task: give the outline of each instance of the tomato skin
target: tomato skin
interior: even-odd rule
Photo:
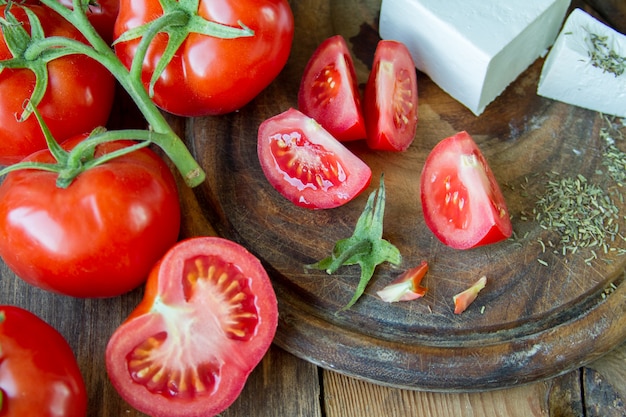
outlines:
[[[53,60],[48,64],[49,80],[48,88],[38,108],[56,140],[63,141],[75,135],[89,132],[96,127],[105,125],[109,117],[114,98],[115,88],[115,80],[105,67],[89,57],[82,55],[70,55]],[[35,84],[35,74],[29,69],[5,69],[0,74],[0,165],[8,165],[18,162],[32,153],[47,147],[41,128],[33,114],[25,121],[19,122],[16,117],[22,113],[25,100],[29,99]],[[37,15],[47,36],[62,36],[82,40],[80,32],[59,15],[46,7],[35,5],[27,5]],[[10,10],[29,32],[28,20],[22,7],[14,4]],[[0,60],[9,60],[12,56],[5,43],[4,36],[0,34]],[[5,6],[0,6],[0,16],[4,17]]]
[[[73,351],[62,335],[50,325],[29,311],[16,306],[2,305],[0,309],[0,383],[3,398],[0,413],[1,417],[85,417],[87,410],[87,397],[85,385]]]
[[[435,146],[427,158],[421,176],[421,201],[426,224],[444,244],[457,249],[467,249],[500,241],[511,236],[512,226],[504,197],[488,164],[475,142],[467,132],[463,131],[444,139]]]
[[[164,161],[148,148],[143,148],[83,172],[65,189],[55,187],[56,174],[38,170],[20,170],[9,173],[0,187],[0,255],[11,269],[23,280],[43,289],[75,297],[111,297],[130,291],[144,282],[152,266],[178,238],[180,223],[180,208],[175,180]],[[96,156],[128,146],[130,141],[105,143],[97,147]],[[48,151],[40,151],[26,159],[32,161],[51,162],[52,158]],[[66,149],[70,149],[85,136],[79,136],[63,144]]]
[[[258,259],[237,243],[217,237],[194,237],[177,243],[154,267],[146,284],[144,298],[128,318],[113,334],[106,348],[106,362],[108,374],[112,384],[126,401],[136,409],[153,417],[193,417],[217,415],[233,403],[240,393],[250,373],[269,349],[276,331],[278,318],[277,300],[268,276]],[[164,371],[157,384],[147,377],[151,385],[141,382],[141,372],[145,366]],[[200,380],[204,385],[204,389],[194,391]],[[219,277],[226,277],[224,283],[218,283]],[[225,288],[238,288],[231,293]]]
[[[353,61],[345,39],[340,35],[336,35],[327,39],[319,45],[305,67],[298,94],[298,107],[300,111],[317,121],[332,135],[340,141],[366,139],[365,122],[363,116],[360,94],[358,87]]]
[[[364,94],[364,109],[367,133],[367,143],[369,147],[376,150],[395,151],[405,151],[414,140],[418,121],[418,91],[415,65],[407,48],[403,43],[391,40],[381,40],[378,44],[375,53],[373,65],[366,86]]]
[[[257,151],[263,171],[271,185],[286,198],[298,206],[314,209],[325,209],[337,207],[349,202],[369,186],[372,173],[367,165],[338,141],[313,119],[305,115],[298,110],[292,108],[265,121],[259,126]]]
[[[254,36],[234,39],[223,39],[192,33],[186,39],[155,85],[154,102],[165,111],[182,116],[200,116],[225,114],[239,109],[249,102],[272,82],[285,65],[291,50],[294,28],[293,14],[287,0],[264,0],[222,1],[200,0],[198,15],[208,20],[238,28],[238,20],[256,32]],[[120,0],[120,11],[115,25],[114,34],[115,39],[129,29],[139,26],[162,15],[163,11],[158,0]],[[142,74],[146,87],[165,48],[168,36],[160,32],[152,42],[143,63]],[[129,69],[140,39],[115,44],[115,52]]]
[[[119,10],[119,0],[98,0],[96,5],[90,5],[86,13],[89,20],[96,30],[105,41],[111,43],[113,38],[113,29]],[[73,9],[73,0],[57,0],[62,4],[70,9]]]

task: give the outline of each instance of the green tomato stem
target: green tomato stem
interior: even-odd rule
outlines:
[[[162,113],[154,103],[145,89],[139,76],[131,76],[129,71],[118,58],[113,50],[96,31],[87,18],[81,6],[81,0],[73,0],[74,9],[70,10],[55,0],[42,0],[41,2],[61,15],[78,29],[92,46],[88,45],[78,41],[61,37],[50,37],[44,42],[39,43],[37,48],[48,48],[56,46],[66,47],[78,53],[84,54],[101,63],[118,81],[133,100],[154,132],[159,133],[153,137],[153,142],[163,150],[180,172],[188,186],[194,187],[202,183],[205,178],[205,172],[199,165],[184,143],[173,130]]]

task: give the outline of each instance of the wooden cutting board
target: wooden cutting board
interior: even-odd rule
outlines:
[[[372,152],[362,143],[351,143],[348,147],[372,167],[373,177],[371,188],[349,204],[333,210],[316,211],[295,207],[276,192],[263,176],[256,154],[256,132],[261,121],[296,105],[296,96],[304,66],[319,43],[333,34],[342,34],[350,44],[361,84],[367,79],[378,37],[377,22],[381,2],[369,0],[291,2],[296,20],[296,35],[291,59],[277,80],[251,104],[233,115],[177,121],[196,158],[206,170],[209,179],[186,197],[187,232],[194,235],[207,222],[221,235],[241,243],[263,261],[272,278],[279,299],[280,323],[275,342],[287,351],[329,369],[374,382],[399,387],[441,391],[466,391],[500,388],[550,377],[574,369],[606,353],[626,338],[626,288],[622,283],[626,256],[607,254],[587,263],[591,249],[564,256],[540,244],[558,241],[558,236],[522,214],[531,213],[547,182],[546,173],[557,172],[559,178],[584,176],[592,182],[609,187],[602,159],[605,142],[601,134],[608,122],[597,113],[536,96],[536,88],[543,61],[538,60],[477,118],[423,75],[418,73],[420,120],[414,144],[404,153]],[[424,224],[419,197],[419,176],[426,157],[437,141],[464,129],[474,137],[499,181],[511,213],[516,237],[500,243],[467,251],[454,250],[441,244]],[[383,172],[387,191],[384,237],[400,248],[404,261],[400,267],[380,266],[361,300],[348,311],[338,312],[351,298],[359,278],[359,267],[344,267],[332,276],[303,267],[329,255],[336,240],[350,236],[368,195],[377,185]],[[424,299],[388,305],[375,295],[399,273],[425,260],[431,268],[422,283],[430,289]],[[462,315],[453,314],[452,296],[470,285],[484,274],[489,282],[475,303]],[[618,203],[623,227],[624,203]],[[624,248],[626,243],[620,240],[612,245]]]

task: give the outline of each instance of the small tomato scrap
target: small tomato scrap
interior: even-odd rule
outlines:
[[[477,297],[480,291],[485,288],[487,280],[486,276],[482,276],[480,279],[467,289],[453,296],[453,300],[455,307],[454,314],[462,314]]]
[[[23,417],[27,416],[48,417],[85,417],[87,412],[87,394],[83,378],[72,349],[65,339],[56,329],[34,314],[18,306],[2,305],[0,309],[0,415],[4,417]]]
[[[143,300],[112,336],[106,348],[106,367],[112,384],[123,398],[136,409],[153,417],[193,417],[217,415],[231,405],[239,395],[249,375],[269,349],[276,331],[278,318],[277,300],[267,273],[258,259],[237,243],[219,237],[195,237],[176,243],[154,267],[147,281]]]
[[[422,261],[419,265],[404,272],[390,284],[384,287],[383,290],[377,292],[383,301],[389,302],[408,301],[417,299],[423,297],[428,289],[420,285],[422,280],[428,271],[428,265],[426,261]]]
[[[376,267],[384,262],[389,262],[394,265],[400,264],[402,259],[398,248],[382,237],[385,200],[385,191],[384,180],[381,176],[379,189],[371,193],[364,209],[357,221],[354,232],[351,237],[339,240],[334,247],[332,255],[313,264],[307,265],[307,268],[324,270],[330,275],[337,271],[341,266],[358,264],[361,269],[360,279],[352,299],[341,310],[347,310],[354,305],[364,292],[366,287],[373,275]]]

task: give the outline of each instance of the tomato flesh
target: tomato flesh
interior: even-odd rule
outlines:
[[[475,142],[467,132],[460,132],[443,140],[433,148],[426,161],[421,176],[421,200],[426,224],[443,243],[457,249],[465,249],[497,242],[510,237],[512,233],[512,226],[504,197],[490,168]]]
[[[294,109],[290,109],[265,121],[259,126],[258,141],[258,155],[264,173],[270,183],[278,192],[298,206],[316,209],[334,208],[344,204],[356,197],[368,186],[371,180],[371,170],[367,165],[331,135],[313,119]]]
[[[373,149],[391,151],[403,151],[407,149],[415,138],[418,120],[418,99],[416,69],[410,53],[404,44],[390,40],[381,40],[377,45],[372,70],[368,79],[364,95],[364,106],[368,146]]]
[[[305,68],[298,94],[298,109],[314,119],[339,141],[346,141],[362,139],[366,138],[365,124],[361,107],[361,100],[353,61],[345,39],[340,35],[336,35],[327,39],[319,45],[307,64]]]
[[[195,237],[180,242],[171,249],[153,269],[147,282],[143,301],[114,333],[107,346],[106,359],[107,369],[112,383],[123,398],[138,410],[155,417],[213,416],[227,408],[239,395],[249,374],[268,350],[276,331],[278,316],[276,297],[267,274],[257,258],[236,243],[218,237]]]
[[[39,317],[24,309],[15,306],[3,305],[0,309],[0,389],[3,398],[0,404],[0,415],[4,417],[22,417],[27,416],[50,417],[85,417],[87,412],[87,397],[86,388],[78,365],[71,347],[59,332]]]

